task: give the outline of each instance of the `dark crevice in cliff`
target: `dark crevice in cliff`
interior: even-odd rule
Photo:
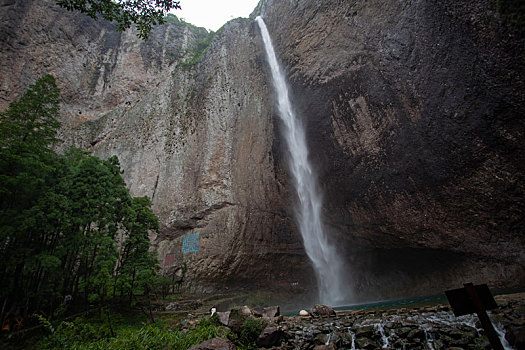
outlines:
[[[184,231],[205,227],[208,223],[208,218],[216,212],[229,207],[238,205],[227,201],[223,201],[215,204],[203,210],[199,211],[188,218],[179,219],[172,222],[166,230],[166,237],[173,236],[167,232],[179,231]]]
[[[159,172],[156,177],[155,183],[154,186],[152,195],[151,200],[153,203],[153,199],[154,200],[158,185],[160,174]]]

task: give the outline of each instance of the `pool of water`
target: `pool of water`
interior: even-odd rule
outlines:
[[[439,304],[448,303],[445,295],[441,293],[440,295],[428,296],[424,296],[400,299],[379,301],[368,302],[356,304],[334,307],[334,310],[366,310],[375,309],[398,308],[412,306],[421,306],[435,304]]]

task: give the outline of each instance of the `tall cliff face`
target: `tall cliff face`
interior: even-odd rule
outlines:
[[[308,137],[325,191],[325,215],[339,244],[347,254],[359,290],[382,290],[386,284],[395,294],[408,287],[427,292],[460,284],[464,280],[487,281],[499,286],[524,283],[524,157],[525,59],[523,28],[501,13],[494,2],[488,1],[299,1],[262,1],[257,10],[266,20],[289,72],[298,108],[309,126]],[[282,13],[287,13],[287,21],[282,20]]]
[[[330,234],[347,259],[348,275],[361,299],[437,292],[470,280],[502,286],[525,284],[523,248],[523,163],[524,61],[523,40],[489,2],[442,2],[263,0],[254,13],[263,14],[290,77],[295,105],[307,126],[311,153],[325,193],[324,215]],[[63,148],[71,145],[89,149],[102,158],[117,154],[132,195],[151,197],[162,227],[158,237],[151,237],[165,272],[194,290],[211,290],[246,286],[294,292],[309,291],[315,282],[292,216],[293,193],[287,175],[286,150],[281,137],[259,31],[253,20],[233,20],[212,37],[204,30],[176,21],[156,28],[148,41],[140,42],[133,31],[118,33],[111,24],[58,9],[53,1],[1,0],[0,104],[3,109],[41,74],[54,73],[63,95]],[[199,232],[198,251],[184,253],[181,249],[185,237]]]
[[[64,141],[60,148],[74,146],[92,150],[95,155],[104,158],[117,154],[132,196],[150,196],[161,223],[160,234],[152,239],[164,272],[193,290],[212,290],[244,286],[289,289],[289,282],[301,278],[301,284],[311,285],[313,281],[310,265],[295,230],[287,198],[287,177],[280,159],[274,159],[274,128],[269,86],[264,70],[263,49],[258,43],[256,28],[251,20],[237,20],[227,25],[213,37],[204,30],[173,19],[168,24],[157,27],[145,43],[137,39],[135,30],[118,34],[109,22],[92,20],[80,14],[66,12],[56,7],[53,1],[3,1],[3,23],[0,32],[6,48],[0,58],[8,64],[2,65],[3,108],[37,77],[46,73],[54,73],[62,92],[63,127],[60,136]],[[199,233],[199,251],[184,254],[181,249],[184,235]]]

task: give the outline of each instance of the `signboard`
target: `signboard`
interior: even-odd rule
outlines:
[[[476,308],[473,301],[469,294],[465,288],[456,289],[447,291],[445,293],[450,304],[453,310],[455,316],[460,316],[477,312]],[[483,284],[474,286],[475,291],[481,302],[485,310],[490,310],[498,307],[487,285]]]
[[[199,248],[199,233],[196,233],[192,234],[188,234],[183,236],[182,249],[182,251],[184,254],[192,252],[198,252]]]
[[[485,310],[497,308],[497,305],[487,285],[485,284],[475,286],[471,283],[464,284],[464,288],[446,291],[445,293],[449,302],[453,309],[455,316],[459,316],[472,313],[476,313],[494,350],[504,350],[500,340]]]

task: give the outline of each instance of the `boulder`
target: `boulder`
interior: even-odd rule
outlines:
[[[235,308],[238,310],[244,315],[247,316],[252,316],[253,314],[252,310],[247,306],[245,305],[246,306],[242,306]]]
[[[286,334],[281,328],[275,327],[266,327],[261,333],[258,338],[256,343],[258,347],[271,348],[269,347],[280,346],[282,342],[286,336]]]
[[[376,330],[374,326],[370,325],[366,325],[358,328],[355,333],[356,337],[373,337],[376,332]]]
[[[280,307],[278,306],[271,306],[263,309],[262,313],[262,317],[265,318],[272,318],[280,316]]]
[[[243,306],[238,306],[233,308],[232,310],[237,310],[244,315],[247,316],[261,317],[263,315],[257,311],[245,305]]]
[[[316,305],[310,309],[310,314],[314,317],[324,317],[335,316],[336,314],[335,312],[330,306],[318,304],[319,305]]]
[[[227,325],[233,332],[239,334],[241,330],[244,323],[249,316],[247,315],[242,312],[237,308],[230,310]]]
[[[317,334],[314,339],[314,344],[317,345],[325,345],[329,340],[329,336],[328,334],[320,333],[321,334]]]
[[[507,341],[517,349],[525,349],[525,326],[521,325],[521,326],[510,327],[510,328],[506,333],[505,337]]]
[[[230,311],[226,311],[228,312],[216,312],[216,313],[221,324],[228,326],[228,322],[230,314]]]
[[[359,349],[378,349],[379,347],[377,343],[370,339],[365,337],[361,338],[357,338],[356,340],[356,344]]]
[[[230,341],[228,339],[220,338],[213,338],[200,344],[194,346],[189,349],[190,350],[235,350],[237,349],[235,345]]]

